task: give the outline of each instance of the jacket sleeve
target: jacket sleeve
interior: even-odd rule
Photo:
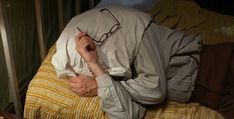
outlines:
[[[165,74],[165,70],[164,66],[163,57],[161,57],[161,51],[155,46],[151,46],[154,44],[155,40],[152,39],[152,33],[147,30],[143,38],[137,55],[133,63],[135,69],[135,73],[137,74],[136,78],[128,79],[124,81],[115,81],[109,74],[105,74],[96,78],[98,86],[98,95],[100,98],[101,107],[103,111],[105,111],[110,118],[133,119],[143,118],[145,110],[140,104],[156,104],[160,103],[164,100],[166,92]]]
[[[121,81],[121,83],[124,87],[129,93],[129,94],[133,99],[134,100],[142,104],[157,104],[163,102],[165,98],[166,94],[166,81],[165,66],[165,62],[163,54],[163,49],[161,45],[160,40],[155,39],[155,31],[150,28],[152,27],[149,27],[147,31],[146,31],[140,44],[137,56],[135,58],[133,66],[134,66],[136,77],[132,79],[129,79],[125,81]]]

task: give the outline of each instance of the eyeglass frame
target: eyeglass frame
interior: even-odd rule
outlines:
[[[111,29],[107,32],[102,35],[99,39],[99,40],[95,40],[93,37],[92,39],[95,43],[96,41],[96,45],[101,46],[102,46],[102,45],[104,42],[109,36],[120,28],[120,23],[117,19],[115,16],[114,18],[114,16],[111,12],[111,11],[106,8],[104,8],[99,11],[103,13],[105,12],[102,12],[106,10],[114,19],[117,23],[111,27]],[[78,26],[77,27],[78,31],[83,32]],[[101,40],[104,36],[105,36],[104,40]],[[113,30],[113,27],[114,29],[117,25],[117,28]]]

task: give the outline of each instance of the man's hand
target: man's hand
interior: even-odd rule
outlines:
[[[99,64],[97,52],[95,43],[93,41],[88,35],[89,34],[85,33],[82,32],[80,33],[76,36],[76,49],[77,51],[81,56],[87,63],[95,76],[99,76],[104,74],[105,72],[102,68],[100,64]]]
[[[79,96],[83,96],[88,97],[97,96],[97,88],[98,88],[96,80],[95,81],[94,77],[89,76],[85,75],[80,75],[78,76],[72,77],[69,79],[69,83],[70,87],[72,90],[72,91],[76,92]]]
[[[77,51],[85,61],[89,64],[94,64],[98,63],[98,57],[96,49],[96,46],[92,39],[89,37],[87,33],[79,33],[76,37],[76,49]]]

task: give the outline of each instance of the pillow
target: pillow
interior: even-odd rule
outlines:
[[[104,5],[109,5],[113,4],[122,5],[135,8],[145,12],[147,12],[159,1],[161,0],[101,0],[101,2],[95,7],[106,6]]]

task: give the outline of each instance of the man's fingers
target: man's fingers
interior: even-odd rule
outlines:
[[[80,96],[84,95],[85,94],[84,91],[81,90],[76,88],[71,88],[72,91],[76,93]]]
[[[94,45],[93,41],[89,38],[84,37],[79,40],[81,41],[78,41],[78,44],[76,50],[77,48],[78,52],[82,51],[85,50],[83,51],[95,50],[96,48],[95,43]]]
[[[71,88],[71,90],[80,96],[88,96],[89,94],[90,93],[82,88]]]
[[[77,85],[77,83],[70,82],[69,85],[71,88],[77,88],[75,87],[79,88]]]
[[[90,37],[85,36],[84,39],[86,40],[83,41],[82,39],[81,44],[81,46],[83,42],[84,49],[85,47],[87,49],[88,47],[88,50],[95,50],[96,49],[96,45]],[[87,45],[87,43],[88,43],[88,44]]]
[[[88,39],[85,37],[84,37],[80,39],[79,46],[81,48],[85,48],[89,43],[89,39]]]
[[[92,82],[96,80],[92,80],[95,78],[88,76],[84,75],[80,75],[75,77],[70,78],[69,83],[70,89],[80,96],[84,97],[88,97],[97,95],[97,91],[95,87],[93,88],[95,82]]]
[[[77,76],[73,76],[75,77],[72,77],[69,79],[70,83],[75,83],[79,82],[79,80]]]
[[[81,32],[76,36],[76,40],[79,39],[80,39],[85,36],[87,36],[87,33],[85,32]]]

